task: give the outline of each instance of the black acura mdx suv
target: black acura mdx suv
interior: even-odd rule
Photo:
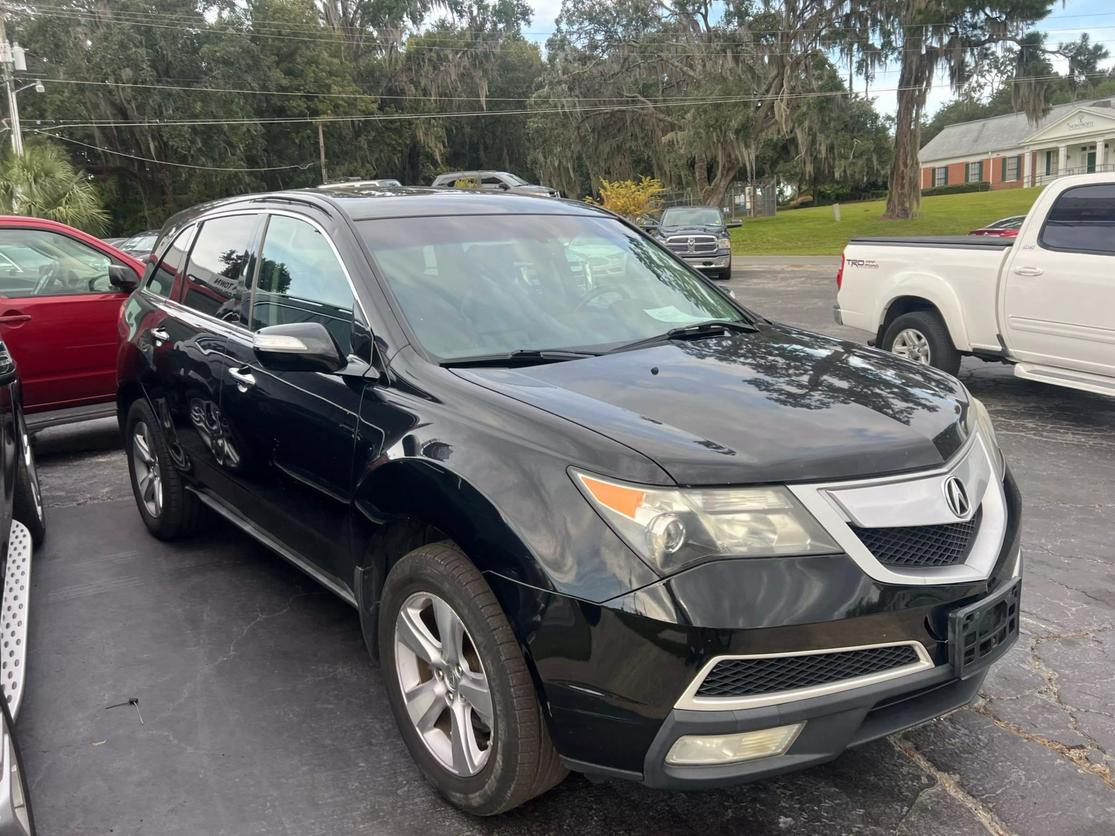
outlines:
[[[973,699],[990,663],[1018,637],[1020,500],[985,410],[954,377],[880,352],[771,322],[745,308],[645,234],[600,209],[552,199],[459,192],[331,190],[327,188],[226,199],[179,214],[164,227],[143,283],[123,308],[118,405],[138,510],[153,535],[168,539],[189,534],[207,508],[242,528],[356,608],[369,652],[379,660],[400,733],[424,774],[450,802],[477,814],[499,813],[542,793],[573,769],[677,790],[735,783],[831,760],[844,749],[936,717]]]

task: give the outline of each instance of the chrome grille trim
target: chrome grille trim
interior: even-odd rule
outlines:
[[[988,577],[998,557],[1006,533],[1006,499],[997,457],[978,433],[974,433],[965,445],[946,465],[933,470],[890,477],[843,482],[788,485],[789,489],[867,575],[879,582],[908,585],[933,585],[981,581]],[[971,506],[964,519],[970,519],[977,508],[981,508],[981,521],[965,562],[951,566],[902,568],[889,567],[880,562],[854,533],[849,524],[865,528],[928,525],[959,521],[946,505],[943,484],[952,475],[959,476],[968,488]]]
[[[896,679],[933,668],[934,664],[924,646],[917,640],[876,644],[763,654],[725,655],[713,657],[706,662],[674,706],[679,709],[719,711],[756,708],[825,696]],[[757,659],[768,659],[821,654],[828,654],[897,646],[911,646],[918,656],[918,662],[867,675],[809,687],[751,696],[733,697],[716,697],[698,696],[697,693],[705,679],[717,664],[723,661]]]
[[[703,234],[669,236],[665,242],[667,247],[672,251],[681,255],[708,255],[718,251],[717,236]],[[693,250],[689,249],[689,240],[693,240]]]

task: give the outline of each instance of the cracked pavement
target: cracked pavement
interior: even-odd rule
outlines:
[[[376,667],[369,666],[354,611],[237,531],[217,521],[204,535],[179,545],[149,538],[135,511],[113,421],[45,431],[36,442],[48,519],[48,538],[34,559],[28,688],[19,728],[40,834],[424,834],[436,829],[457,834],[690,834],[850,833],[949,836],[964,834],[1115,834],[1115,576],[1110,545],[1115,530],[1115,400],[1017,380],[1006,366],[966,359],[960,378],[987,405],[1024,498],[1023,636],[990,673],[976,704],[912,731],[850,751],[831,764],[756,784],[695,794],[664,793],[621,782],[592,782],[576,774],[545,796],[496,820],[476,820],[454,812],[426,787],[396,733]],[[832,324],[834,258],[749,258],[738,256],[732,286],[740,299],[771,318],[862,342],[868,335]],[[135,711],[104,710],[139,697],[144,724]]]

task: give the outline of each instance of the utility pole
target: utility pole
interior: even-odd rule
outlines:
[[[319,144],[319,152],[321,176],[321,180],[323,185],[328,182],[327,176],[325,150],[323,130],[323,123],[319,121],[317,124],[317,129]]]
[[[0,17],[0,71],[3,75],[3,81],[8,102],[9,120],[12,147],[16,156],[23,156],[23,145],[21,127],[19,117],[14,71],[26,71],[25,53],[18,43],[10,44],[7,39],[4,21]]]

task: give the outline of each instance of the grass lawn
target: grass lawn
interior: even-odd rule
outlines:
[[[923,197],[920,217],[912,221],[882,220],[885,200],[841,204],[841,222],[835,222],[832,206],[780,211],[772,218],[743,219],[743,227],[731,231],[734,252],[739,254],[839,255],[849,238],[866,235],[877,236],[940,235],[962,234],[1003,217],[1026,213],[1042,189],[1031,188]]]

